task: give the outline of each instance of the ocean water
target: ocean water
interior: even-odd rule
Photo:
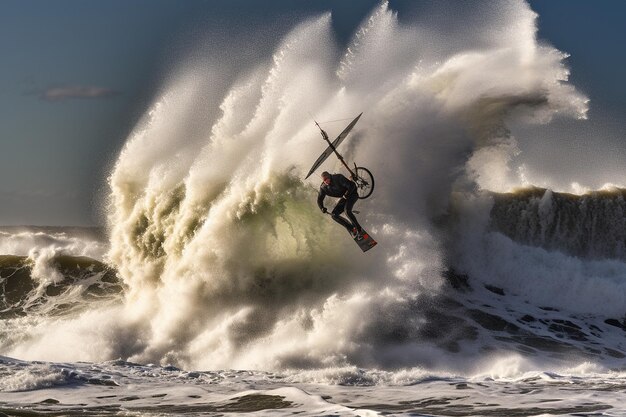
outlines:
[[[564,53],[536,40],[536,14],[522,1],[506,1],[463,10],[474,24],[443,32],[436,18],[402,22],[385,1],[371,11],[345,50],[335,45],[330,13],[299,22],[267,55],[250,66],[232,50],[231,62],[207,63],[195,57],[174,70],[150,109],[128,138],[108,178],[107,225],[102,228],[0,228],[0,414],[17,415],[227,415],[231,414],[512,416],[541,415],[626,415],[622,401],[625,384],[626,285],[624,191],[616,188],[576,195],[528,186],[509,164],[519,149],[509,123],[547,123],[555,116],[585,118],[588,100],[569,83]],[[380,244],[365,254],[315,205],[318,178],[302,179],[324,146],[308,112],[317,118],[332,137],[344,127],[327,121],[365,113],[343,146],[344,157],[369,168],[377,179],[373,196],[358,203],[359,218]],[[341,172],[341,166],[331,158],[320,168]]]
[[[66,330],[72,334],[73,349],[86,353],[74,360],[46,358],[45,353],[30,353],[24,346],[45,344],[53,352],[59,337],[48,329],[70,329],[69,324],[98,329],[102,310],[113,314],[125,305],[128,288],[117,271],[97,258],[105,253],[106,237],[100,229],[3,228],[0,233],[4,247],[18,248],[17,243],[28,242],[29,254],[0,255],[0,284],[3,296],[0,313],[2,352],[11,356],[0,356],[0,412],[10,416],[91,415],[166,416],[171,415],[414,415],[437,416],[624,415],[623,394],[626,384],[624,332],[626,328],[623,316],[610,314],[602,303],[593,311],[582,312],[562,305],[554,291],[550,296],[554,302],[529,297],[504,280],[498,282],[483,280],[448,269],[442,273],[445,281],[437,294],[413,294],[411,308],[400,313],[395,322],[380,316],[376,325],[369,316],[368,341],[353,337],[360,349],[385,349],[386,357],[377,366],[358,366],[348,362],[319,366],[307,364],[262,369],[225,367],[220,369],[184,368],[163,361],[138,363],[119,357],[105,360],[90,344],[92,334]],[[548,250],[541,247],[555,244],[550,235],[534,245],[521,242],[529,233],[513,236],[511,230],[524,230],[524,223],[541,222],[547,215],[536,210],[548,197],[554,199],[551,220],[544,223],[547,230],[555,230],[559,221],[584,222],[571,205],[618,201],[625,191],[575,197],[568,194],[565,208],[558,203],[563,196],[548,190],[533,189],[511,194],[490,194],[482,197],[490,201],[488,231],[483,238],[495,240],[522,253],[532,250],[557,262],[582,262],[597,272],[582,279],[591,280],[599,291],[607,277],[598,274],[607,267],[624,268],[621,259],[596,259],[596,253],[569,255],[571,240],[563,248]],[[124,342],[116,335],[99,334],[111,343],[142,343],[131,331]],[[509,215],[502,217],[502,211],[520,210],[521,205],[526,213],[514,228]],[[574,283],[581,298],[592,295],[588,287]],[[604,213],[593,224],[598,228],[605,227],[608,216]],[[67,255],[67,250],[89,254],[95,257]],[[589,235],[579,238],[593,246]],[[56,254],[46,258],[37,254],[44,252]],[[551,283],[546,283],[543,291],[550,291]]]

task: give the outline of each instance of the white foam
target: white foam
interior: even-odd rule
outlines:
[[[67,381],[64,375],[58,369],[54,369],[46,365],[35,365],[23,370],[19,370],[8,375],[4,375],[0,381],[0,391],[11,392],[15,392],[33,390],[52,387],[60,385],[65,385]]]
[[[26,226],[23,230],[10,231],[8,230],[0,230],[0,254],[5,255],[27,256],[42,251],[52,251],[59,254],[66,254],[76,256],[87,256],[101,261],[108,249],[108,244],[96,239],[80,237],[75,235],[68,231],[49,232],[29,230]]]
[[[620,388],[625,383],[623,373],[568,373],[540,370],[517,376],[493,378],[487,376],[471,378],[433,374],[430,378],[420,378],[396,385],[391,381],[404,379],[391,376],[393,372],[383,371],[386,377],[374,386],[353,384],[341,385],[325,382],[296,380],[285,375],[247,371],[192,372],[170,367],[146,366],[120,361],[101,363],[33,363],[1,357],[0,372],[3,376],[0,386],[0,400],[6,413],[27,409],[33,412],[72,413],[78,406],[87,413],[117,413],[123,407],[124,412],[138,414],[161,414],[250,413],[265,415],[297,414],[306,416],[333,415],[373,416],[378,415],[445,415],[463,410],[474,415],[505,414],[528,414],[563,415],[598,412],[608,416],[624,415],[623,395]],[[16,381],[20,379],[38,382],[12,385],[16,390],[6,390],[6,381]],[[52,383],[48,378],[53,374],[64,377]],[[377,372],[361,371],[372,375]],[[406,369],[397,374],[407,374]]]

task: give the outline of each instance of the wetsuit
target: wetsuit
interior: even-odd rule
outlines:
[[[341,174],[335,174],[331,176],[331,181],[329,185],[323,182],[320,187],[317,200],[317,203],[320,209],[324,209],[323,202],[326,196],[341,198],[331,213],[334,220],[346,228],[350,233],[354,227],[361,233],[361,227],[353,213],[352,209],[358,198],[357,187],[355,183]],[[350,221],[340,215],[345,211]]]

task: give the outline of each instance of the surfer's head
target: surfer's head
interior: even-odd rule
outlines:
[[[329,172],[325,171],[321,174],[322,179],[325,184],[329,185],[331,181],[331,176]]]

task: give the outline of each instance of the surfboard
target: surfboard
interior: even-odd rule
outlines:
[[[320,156],[315,162],[309,172],[305,178],[306,179],[332,154],[334,149],[342,142],[358,121],[362,114],[362,113],[356,117],[332,143]]]
[[[367,251],[376,245],[377,243],[368,232],[366,232],[363,228],[362,233],[360,240],[357,235],[357,237],[353,237],[353,240],[356,242],[363,252]]]

